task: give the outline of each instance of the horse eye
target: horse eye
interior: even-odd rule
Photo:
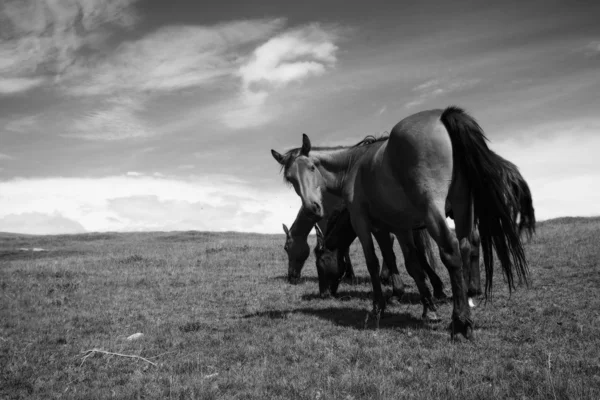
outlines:
[[[310,171],[315,171],[316,168],[315,165],[312,165],[309,167]]]

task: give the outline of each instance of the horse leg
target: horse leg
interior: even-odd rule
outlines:
[[[366,329],[369,318],[371,313],[375,317],[376,329],[378,329],[381,316],[385,308],[385,301],[383,296],[379,273],[379,261],[376,254],[373,239],[371,232],[371,227],[367,219],[363,216],[359,214],[352,217],[352,225],[357,234],[362,246],[368,270],[370,275],[373,291],[373,312],[367,314],[364,323]]]
[[[390,271],[385,260],[385,258],[382,262],[381,272],[380,276],[382,284],[385,285],[389,285],[391,284],[390,275]],[[393,243],[394,237],[392,234],[389,234],[392,245],[393,247]]]
[[[389,266],[388,269],[392,285],[392,295],[389,300],[390,304],[398,303],[405,293],[404,285],[402,281],[397,267],[395,255],[393,249],[392,235],[390,233],[383,231],[379,231],[373,233],[379,245],[382,255],[384,263]]]
[[[422,320],[439,321],[431,293],[426,283],[426,279],[423,267],[421,263],[424,257],[424,252],[420,258],[418,248],[415,242],[419,240],[414,235],[412,230],[397,233],[398,240],[404,256],[406,269],[415,282],[419,291],[423,307]]]
[[[444,284],[435,270],[431,265],[436,262],[431,252],[429,261],[426,254],[431,250],[431,242],[429,239],[427,232],[421,230],[417,232],[413,232],[414,236],[414,242],[417,249],[417,255],[419,259],[419,262],[427,275],[433,288],[435,298],[439,300],[447,299],[447,296],[444,291]]]
[[[349,280],[352,285],[353,285],[357,284],[357,280],[355,275],[349,253],[349,246],[344,252],[344,262],[346,266],[346,269],[345,278]]]
[[[470,315],[470,309],[467,302],[466,286],[462,269],[463,260],[461,256],[461,250],[464,246],[459,247],[459,242],[457,238],[450,230],[444,218],[444,204],[439,205],[431,204],[427,213],[426,220],[426,226],[429,233],[438,245],[441,259],[449,273],[453,297],[453,307],[451,329],[451,337],[453,338],[456,333],[460,333],[469,339],[473,337],[473,322]],[[470,251],[470,243],[466,241],[469,249]],[[457,220],[455,211],[455,222]]]

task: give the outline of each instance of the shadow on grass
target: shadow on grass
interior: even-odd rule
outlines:
[[[364,329],[364,324],[367,310],[347,307],[329,307],[320,309],[314,308],[304,308],[289,310],[272,310],[244,315],[242,318],[268,318],[273,320],[280,319],[288,319],[290,315],[297,314],[307,315],[330,321],[337,325],[361,330]],[[387,308],[380,321],[379,329],[403,329],[407,328],[418,329],[430,329],[431,324],[424,322],[410,313],[405,312],[395,313],[393,309]],[[370,318],[367,329],[374,329],[374,320]]]
[[[360,300],[372,300],[372,291],[367,291],[353,290],[340,290],[334,298],[341,301],[348,301],[357,299]],[[419,292],[408,292],[397,302],[400,304],[408,304],[413,305],[421,303],[421,298]],[[322,299],[319,293],[311,293],[309,294],[304,294],[301,298],[305,301],[322,300]],[[391,296],[388,293],[387,297]]]
[[[307,284],[313,283],[318,284],[318,278],[316,277],[301,277],[297,283],[295,284],[298,285],[309,283]],[[281,275],[279,276],[269,277],[268,280],[280,281],[289,284],[287,275]]]
[[[342,285],[353,286],[366,285],[370,286],[371,282],[370,277],[366,276],[359,276],[352,280],[349,278],[344,278],[342,281]],[[318,284],[318,277],[311,276],[309,277],[301,277],[298,284],[309,283],[314,283]],[[282,281],[287,283],[288,280],[287,275],[281,275],[279,276],[270,277],[269,280]],[[383,287],[391,287],[391,285],[387,284],[382,284]]]

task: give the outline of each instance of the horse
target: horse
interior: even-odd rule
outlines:
[[[300,279],[302,269],[306,260],[310,254],[310,250],[307,239],[311,230],[316,226],[326,227],[329,216],[329,212],[340,206],[342,199],[337,196],[324,194],[323,199],[323,205],[326,212],[323,218],[315,218],[313,214],[304,209],[304,207],[300,207],[296,218],[289,229],[285,224],[282,224],[286,237],[284,245],[284,249],[288,256],[288,282],[294,284],[298,283]],[[355,278],[350,258],[347,251],[344,256],[348,267],[347,276],[353,281]]]
[[[325,234],[317,230],[317,245],[315,249],[316,263],[319,274],[319,282],[321,293],[327,290],[334,293],[346,270],[351,267],[341,255],[348,251],[340,251],[350,246],[356,238],[356,234],[351,225],[349,211],[345,208],[337,208],[329,217]],[[502,177],[519,207],[513,210],[513,220],[519,219],[518,232],[525,235],[530,239],[535,232],[535,214],[531,192],[528,185],[515,164],[494,153],[505,167],[502,171]],[[470,239],[472,244],[470,270],[464,271],[467,288],[468,303],[470,307],[476,307],[472,299],[482,294],[480,283],[480,239],[477,226],[475,226]],[[429,236],[421,234],[415,236],[415,243],[420,256],[421,265],[428,276],[434,290],[434,298],[441,299],[446,297],[443,291],[443,284],[435,271],[436,263],[432,253]],[[428,304],[427,292],[421,294],[423,305]],[[388,273],[382,268],[381,277],[382,283]],[[453,218],[452,209],[446,211],[447,217]],[[429,257],[429,263],[427,258],[422,258],[426,250]],[[416,277],[407,269],[412,278]]]
[[[362,245],[373,288],[373,309],[366,317],[374,316],[377,328],[385,306],[379,274],[379,263],[371,234],[381,243],[390,231],[407,243],[413,243],[413,229],[425,228],[438,246],[440,257],[449,273],[453,297],[450,334],[453,339],[457,333],[472,340],[474,323],[467,301],[466,284],[462,271],[470,268],[472,244],[470,238],[476,224],[478,225],[486,274],[485,287],[486,298],[493,293],[494,249],[510,291],[515,288],[515,273],[520,282],[528,283],[529,271],[525,254],[512,212],[518,207],[514,196],[510,195],[502,174],[506,167],[489,149],[484,131],[473,117],[459,107],[451,106],[444,109],[425,110],[408,116],[398,122],[387,136],[360,142],[353,146],[317,147],[313,149],[309,137],[303,133],[301,147],[290,150],[283,155],[272,149],[271,154],[280,165],[285,180],[291,184],[307,210],[319,217],[323,216],[322,200],[324,191],[343,197],[350,213],[352,225]],[[450,229],[445,218],[447,203],[452,210],[455,222],[455,233]],[[388,251],[382,254],[389,268],[393,260]],[[417,263],[416,257],[409,257],[406,262]]]
[[[344,275],[346,267],[343,255],[357,236],[351,224],[348,209],[344,208],[335,212],[330,216],[325,235],[317,226],[317,245],[314,250],[321,294],[336,294],[339,283]],[[429,237],[425,231],[421,230],[414,235],[419,270],[414,271],[410,268],[414,264],[405,262],[406,269],[417,285],[420,294],[423,307],[422,319],[435,321],[439,320],[435,313],[436,308],[430,292],[425,282],[423,271],[427,274],[434,290],[434,296],[439,300],[448,298],[444,292],[443,283],[428,261],[426,253],[433,264],[433,251]],[[408,244],[399,241],[405,259],[408,255]],[[382,253],[389,250],[393,253],[393,249],[382,249]],[[388,244],[393,244],[393,236]]]
[[[313,228],[320,227],[321,230],[326,229],[330,215],[344,206],[343,201],[340,197],[326,193],[324,193],[323,197],[324,217],[319,219],[314,217],[314,215],[301,206],[293,223],[289,229],[284,222],[282,225],[286,237],[284,245],[284,250],[288,256],[288,282],[292,284],[297,284],[300,280],[301,274],[304,264],[310,253],[310,248],[307,241],[309,233]],[[341,278],[347,278],[352,283],[356,282],[356,278],[351,261],[348,248],[344,253],[345,275]],[[384,261],[381,269],[382,279],[389,280],[389,269]]]

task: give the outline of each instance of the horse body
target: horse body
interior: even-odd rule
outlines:
[[[500,174],[506,168],[489,149],[483,132],[475,120],[459,108],[450,107],[444,110],[430,110],[411,115],[394,126],[387,140],[375,140],[344,149],[312,148],[308,135],[303,135],[303,147],[292,150],[283,156],[272,150],[274,156],[283,167],[285,179],[292,184],[306,207],[317,216],[322,216],[322,192],[342,193],[350,212],[352,224],[362,245],[373,288],[373,313],[378,320],[385,306],[378,273],[379,267],[371,233],[380,243],[390,237],[381,227],[397,236],[400,241],[408,244],[406,262],[415,265],[418,261],[412,230],[424,226],[438,245],[441,259],[449,272],[453,295],[452,334],[458,332],[467,337],[472,337],[473,325],[467,300],[463,271],[469,268],[472,246],[469,240],[477,220],[481,239],[486,276],[486,294],[491,290],[493,273],[493,249],[495,249],[510,288],[514,287],[514,271],[521,278],[527,279],[527,265],[521,242],[511,213],[516,206],[514,196],[507,196],[508,190]],[[456,234],[450,230],[445,219],[447,201],[453,212]],[[389,267],[394,254],[382,254]]]

